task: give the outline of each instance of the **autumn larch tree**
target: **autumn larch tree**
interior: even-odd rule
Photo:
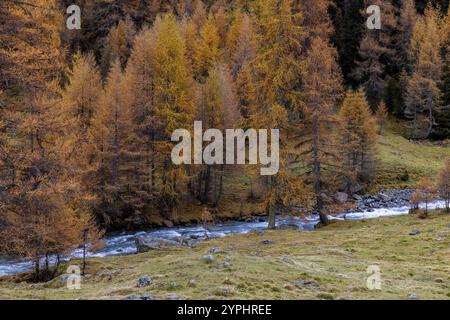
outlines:
[[[235,128],[240,121],[240,116],[237,103],[231,73],[226,65],[217,65],[211,71],[202,89],[202,97],[198,112],[203,125],[203,130],[214,129],[221,130],[224,136],[226,129]],[[211,202],[214,207],[217,207],[223,193],[223,183],[225,172],[225,165],[221,164],[214,165],[208,164],[203,166],[198,176],[198,188],[197,193],[199,198],[203,203],[207,203]]]
[[[130,213],[134,221],[146,221],[147,214],[151,205],[156,202],[159,174],[161,166],[161,157],[158,153],[156,146],[161,135],[162,127],[156,116],[155,101],[155,67],[154,56],[157,31],[157,25],[152,29],[144,29],[137,34],[134,41],[134,45],[125,73],[123,83],[123,96],[124,109],[130,113],[131,123],[127,160],[122,169],[127,171],[127,184],[128,192],[126,201],[131,211]]]
[[[293,0],[293,12],[299,12],[303,15],[302,24],[306,33],[306,37],[307,43],[305,43],[305,46],[309,46],[312,39],[317,38],[321,38],[328,41],[332,32],[333,32],[332,23],[328,12],[332,1],[328,0]]]
[[[340,136],[342,145],[340,149],[342,156],[342,175],[344,179],[344,183],[345,191],[349,193],[361,190],[360,183],[367,183],[373,174],[377,139],[375,125],[375,120],[366,99],[364,91],[360,89],[356,92],[348,91],[345,97],[341,108],[339,114],[343,131]]]
[[[89,165],[86,150],[89,142],[88,135],[88,131],[92,125],[92,121],[95,110],[98,106],[102,91],[102,84],[100,71],[92,54],[82,55],[84,54],[76,54],[73,60],[73,66],[69,76],[68,84],[63,93],[63,115],[67,122],[66,130],[68,138],[65,147],[67,154],[67,158],[73,161],[80,170],[84,170]]]
[[[251,120],[257,110],[256,103],[256,89],[253,69],[249,63],[244,65],[239,73],[235,84],[238,101],[238,105],[241,115],[241,123],[243,128],[251,128]]]
[[[111,29],[107,37],[105,47],[103,48],[101,65],[102,75],[105,76],[107,75],[112,64],[117,58],[120,62],[121,68],[124,69],[127,61],[130,55],[131,51],[132,44],[135,32],[133,22],[129,18],[124,21],[122,19],[117,26]]]
[[[193,57],[193,68],[194,78],[203,83],[208,75],[208,71],[215,65],[218,60],[220,52],[220,39],[217,28],[215,24],[214,19],[212,15],[210,15],[204,24],[200,29],[199,34],[197,41],[194,46]]]
[[[383,100],[377,108],[375,115],[376,120],[378,128],[377,130],[379,134],[382,134],[384,131],[385,127],[388,117],[388,111],[385,103]]]
[[[99,104],[93,114],[92,126],[89,130],[89,152],[91,170],[89,182],[98,198],[97,212],[99,217],[108,227],[121,225],[128,217],[125,209],[132,205],[127,201],[129,196],[127,162],[129,158],[129,146],[133,144],[131,140],[132,134],[131,114],[125,109],[125,105],[123,92],[125,91],[120,62],[117,58],[113,63],[106,82],[105,88],[99,100]]]
[[[254,60],[257,48],[256,38],[254,30],[253,22],[250,16],[238,10],[232,15],[234,19],[230,27],[227,38],[227,57],[234,79],[237,77],[244,65],[248,65],[250,68],[250,63]]]
[[[256,28],[258,32],[258,52],[254,61],[255,75],[255,86],[257,94],[256,108],[252,118],[252,124],[253,128],[278,129],[286,133],[283,129],[288,127],[288,111],[299,112],[302,94],[299,84],[300,79],[304,72],[304,67],[299,62],[302,50],[301,45],[304,32],[300,24],[302,14],[292,12],[292,3],[288,0],[273,0],[269,1],[257,1],[257,9]],[[280,157],[284,162],[280,164],[280,170],[277,175],[262,177],[266,192],[264,208],[269,216],[268,228],[275,228],[275,220],[277,207],[285,207],[287,203],[293,201],[297,194],[293,191],[299,183],[298,179],[293,179],[286,169],[288,165],[288,157],[292,150],[288,150],[288,146],[282,142],[287,140],[281,136]]]
[[[440,53],[442,39],[438,12],[430,6],[425,11],[424,16],[419,17],[414,29],[409,52],[413,66],[413,72],[408,81],[405,101],[406,105],[405,114],[412,122],[412,138],[419,138],[418,129],[419,115],[425,112],[428,124],[423,136],[428,137],[432,132],[435,122],[435,113],[439,106],[441,94],[439,87],[439,81],[441,80],[442,66],[442,59]]]
[[[8,92],[16,92],[15,99],[5,101],[6,107],[11,108],[6,129],[14,136],[14,147],[10,147],[6,150],[14,155],[14,162],[7,162],[7,181],[2,171],[0,182],[7,183],[1,206],[0,254],[12,255],[33,260],[34,266],[34,276],[36,280],[47,280],[55,274],[60,261],[59,257],[80,245],[80,222],[82,203],[89,200],[89,195],[84,192],[78,176],[66,160],[63,147],[66,136],[63,129],[67,124],[60,112],[60,89],[58,85],[64,70],[64,52],[59,39],[62,21],[54,1],[36,1],[32,4],[16,1],[6,1],[1,4],[1,19],[12,19],[13,29],[0,31],[2,39],[9,45],[9,50],[3,51],[6,47],[1,46],[1,60],[6,66],[1,70],[6,75],[2,84]],[[54,270],[50,269],[50,258],[56,255],[56,264]],[[17,38],[17,30],[23,37]],[[41,269],[41,257],[45,266]]]
[[[436,194],[436,185],[427,177],[425,177],[420,180],[417,183],[416,187],[416,191],[420,197],[419,196],[420,201],[425,202],[425,210],[422,216],[420,217],[426,218],[428,215],[428,206],[431,200],[433,200]]]
[[[326,185],[326,172],[333,168],[338,159],[330,128],[332,128],[338,121],[336,116],[337,106],[342,89],[341,85],[342,79],[340,69],[337,63],[337,55],[335,50],[331,45],[321,38],[316,38],[312,42],[308,53],[305,62],[307,72],[304,81],[303,87],[305,91],[306,95],[305,105],[303,110],[304,114],[303,125],[303,139],[302,143],[304,150],[303,155],[308,167],[308,172],[311,176],[313,186],[314,198],[314,212],[320,216],[320,222],[325,225],[328,224],[328,220],[324,205],[323,192]]]
[[[154,55],[154,105],[156,116],[162,125],[161,140],[157,147],[162,157],[162,179],[159,199],[169,218],[173,217],[175,209],[179,202],[180,182],[184,178],[185,169],[181,166],[175,166],[170,159],[170,150],[173,145],[170,141],[173,130],[192,127],[195,111],[195,105],[193,99],[192,84],[193,84],[188,62],[186,56],[186,49],[183,35],[177,22],[173,15],[166,15],[157,21],[155,27],[157,31]],[[213,27],[208,27],[203,30],[211,30],[215,32]]]

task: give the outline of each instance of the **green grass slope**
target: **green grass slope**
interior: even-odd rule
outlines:
[[[425,177],[435,178],[443,166],[446,159],[450,157],[450,150],[449,146],[433,144],[429,142],[423,142],[411,141],[391,131],[389,131],[379,137],[379,149],[378,162],[375,177],[369,189],[376,190],[383,188],[397,188],[412,187],[420,178]]]

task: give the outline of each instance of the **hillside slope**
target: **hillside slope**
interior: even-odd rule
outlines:
[[[379,137],[379,149],[378,162],[375,177],[369,189],[376,190],[382,188],[398,188],[413,187],[418,180],[423,177],[435,178],[438,173],[444,164],[445,160],[450,156],[450,147],[444,143],[440,144],[434,144],[427,141],[411,141],[392,131],[388,131],[383,135]]]

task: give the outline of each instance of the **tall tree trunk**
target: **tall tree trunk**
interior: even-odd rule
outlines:
[[[268,229],[275,229],[276,227],[276,214],[275,210],[272,210],[271,205],[269,202],[266,206],[266,211],[268,215]],[[270,193],[272,189],[272,178],[271,176],[267,176],[267,184],[269,192]]]
[[[433,117],[433,106],[431,102],[428,109],[428,118],[429,124],[427,132],[427,138],[431,135],[433,127],[434,118]]]
[[[52,278],[54,278],[56,275],[58,271],[60,264],[60,256],[58,252],[56,255],[56,263],[52,274]]]
[[[202,201],[205,203],[209,202],[208,201],[209,186],[211,174],[211,166],[207,165],[206,169],[205,180],[204,188],[202,197]]]
[[[34,267],[34,276],[35,280],[38,280],[40,275],[40,259],[38,255],[36,258],[35,256]]]
[[[50,254],[46,253],[45,258],[45,272],[46,274],[49,270],[49,255]]]
[[[224,165],[221,165],[221,168],[219,180],[219,190],[217,194],[217,196],[215,200],[214,206],[217,207],[219,204],[221,197],[223,193],[223,183],[224,169]]]
[[[276,218],[275,211],[273,210],[271,210],[270,206],[267,206],[266,210],[268,214],[268,229],[272,229],[272,230],[276,228]]]
[[[417,137],[417,132],[416,134],[417,128],[417,107],[414,107],[414,113],[413,124],[412,139],[416,139]]]
[[[319,214],[321,225],[328,225],[329,221],[327,215],[323,213],[323,208],[324,206],[322,197],[321,182],[321,166],[319,156],[319,122],[318,115],[314,115],[313,122],[313,142],[312,146],[313,150],[313,164],[314,186],[314,191],[316,203],[315,211]]]
[[[112,185],[115,186],[117,181],[118,171],[119,150],[119,140],[118,123],[117,125],[118,119],[118,114],[117,105],[116,107],[115,113],[114,134],[114,154],[112,162]]]
[[[86,263],[86,250],[87,234],[87,230],[84,230],[83,233],[83,258],[82,269],[82,273],[80,273],[84,276],[85,275]]]
[[[450,192],[446,192],[445,195],[445,200],[446,212],[449,213],[450,211]]]

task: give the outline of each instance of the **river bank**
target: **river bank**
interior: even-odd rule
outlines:
[[[434,211],[428,219],[422,220],[413,215],[358,220],[340,221],[312,232],[299,232],[294,230],[256,231],[203,241],[194,247],[174,247],[137,254],[88,259],[87,276],[82,278],[80,290],[70,290],[66,288],[64,275],[47,283],[33,284],[14,281],[14,277],[0,278],[0,298],[49,299],[449,299],[450,269],[450,215]],[[381,273],[381,290],[368,290],[367,285],[367,267],[377,265]],[[69,264],[79,264],[80,260],[74,259]]]
[[[246,215],[237,220],[227,221],[208,226],[188,225],[130,232],[114,233],[106,237],[104,248],[95,252],[89,252],[86,257],[93,258],[102,258],[127,255],[145,251],[157,249],[161,246],[184,247],[195,247],[201,242],[209,239],[225,237],[238,234],[247,234],[253,231],[264,231],[267,227],[267,217],[259,215]],[[409,211],[409,195],[412,191],[408,189],[402,190],[391,190],[382,190],[379,194],[362,196],[353,195],[353,199],[346,199],[355,203],[355,208],[334,216],[329,217],[333,220],[357,220],[393,216],[407,215]],[[293,216],[278,216],[276,225],[278,229],[289,229],[305,231],[312,231],[318,222],[318,217],[314,216],[299,217]],[[0,258],[0,276],[12,275],[30,270],[33,266],[29,261],[10,258]],[[75,250],[72,254],[63,259],[67,261],[74,258],[79,258],[83,255],[81,250]],[[436,201],[428,205],[431,210],[445,206],[442,201]]]

